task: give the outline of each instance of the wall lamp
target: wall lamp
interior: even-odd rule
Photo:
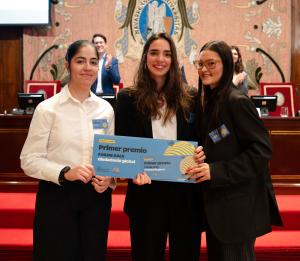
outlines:
[[[264,54],[264,55],[268,57],[275,66],[279,72],[283,83],[284,81],[285,83],[285,78],[283,73],[280,67],[276,61],[272,58],[270,54],[267,53],[267,52],[260,48],[256,48],[256,52],[260,53],[258,52],[260,52]]]
[[[34,65],[31,71],[30,75],[29,80],[32,80],[33,78],[34,73],[38,65],[44,56],[53,49],[57,49],[63,47],[60,45],[55,44],[51,46],[44,51],[37,60]]]

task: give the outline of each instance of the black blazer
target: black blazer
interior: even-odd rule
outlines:
[[[241,242],[247,240],[253,239],[271,231],[271,224],[282,225],[282,223],[273,189],[268,167],[268,162],[272,155],[272,148],[268,133],[258,115],[256,109],[249,98],[234,88],[233,87],[222,108],[221,114],[217,122],[213,123],[210,119],[210,110],[206,111],[203,116],[206,123],[202,126],[204,131],[202,138],[204,148],[211,171],[211,180],[203,183],[202,190],[207,224],[218,239],[225,243]],[[220,135],[213,141],[209,134],[216,130]]]
[[[166,201],[178,206],[183,205],[193,208],[199,205],[195,193],[199,193],[197,188],[197,184],[188,184],[173,182],[166,182],[154,181],[149,185],[138,186],[134,184],[129,179],[124,209],[128,215],[134,214],[136,211],[141,212],[144,207],[156,209],[163,206],[161,205]],[[137,110],[134,96],[125,88],[118,93],[115,114],[115,134],[117,135],[153,138],[151,120],[151,118]],[[184,117],[183,112],[179,110],[176,115],[177,117],[177,140],[196,140],[195,116],[194,118],[192,113],[187,121]]]

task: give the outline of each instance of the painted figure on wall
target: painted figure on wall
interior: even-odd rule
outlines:
[[[123,29],[123,35],[115,44],[116,52],[120,57],[125,56],[129,58],[137,59],[139,53],[137,50],[141,51],[143,45],[152,34],[161,32],[165,32],[171,35],[177,46],[181,41],[186,58],[189,57],[192,49],[191,46],[198,46],[196,42],[190,37],[190,31],[194,28],[191,26],[197,22],[199,17],[198,13],[199,11],[197,2],[194,0],[189,7],[186,7],[185,0],[152,0],[148,1],[140,0],[129,0],[127,5],[122,5],[121,0],[117,0],[115,8],[115,19],[121,25],[120,29]]]
[[[148,8],[148,27],[149,33],[153,34],[161,32],[166,32],[166,30],[164,24],[164,19],[166,16],[166,6],[163,2],[160,6],[158,2],[159,1],[154,1],[151,3],[149,3]]]

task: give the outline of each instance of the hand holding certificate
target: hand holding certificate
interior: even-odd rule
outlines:
[[[195,147],[198,146],[196,142],[187,141],[165,140],[158,139],[117,136],[103,135],[95,134],[94,138],[93,159],[92,161],[97,175],[125,178],[135,178],[138,173],[146,172],[152,180],[170,181],[177,182],[194,182],[187,179],[185,175],[187,168],[196,165],[194,158]]]

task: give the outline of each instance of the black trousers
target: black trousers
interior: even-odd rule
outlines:
[[[157,204],[154,208],[150,207],[141,206],[137,212],[129,214],[132,255],[132,261],[163,261],[164,259],[167,238],[169,239],[170,261],[199,261],[201,237],[200,224],[200,219],[195,215],[196,210],[191,211],[184,206],[176,205],[175,201],[166,206],[161,202],[157,202]]]
[[[244,242],[233,244],[226,244],[221,242],[214,236],[212,232],[208,229],[206,232],[207,249],[208,255],[208,261],[256,261],[254,249],[255,240],[252,240]]]
[[[84,184],[81,182],[71,182],[67,183],[63,186],[59,186],[53,183],[44,181],[40,181],[39,188],[36,198],[36,204],[34,226],[33,253],[33,261],[104,261],[106,257],[106,253],[109,221],[111,206],[111,189],[109,188],[104,192],[100,194],[95,191],[91,184]]]

